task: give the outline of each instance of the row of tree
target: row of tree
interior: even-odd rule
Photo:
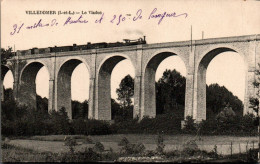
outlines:
[[[186,80],[178,71],[174,70],[166,70],[163,75],[156,84],[156,115],[162,114],[173,113],[184,116],[185,94],[185,90]],[[219,86],[218,84],[213,84],[206,86],[207,98],[206,96],[207,110],[207,118],[215,117],[228,103],[236,114],[242,115],[243,111],[243,106],[242,101],[238,99],[238,97],[233,95],[228,89],[223,86]],[[132,103],[134,92],[134,79],[130,75],[126,75],[122,80],[116,92],[118,96],[117,101],[111,98],[112,119],[120,119],[118,120],[131,119],[133,116],[133,101]],[[72,101],[72,112],[73,118],[87,118],[88,114],[88,102],[87,100],[83,102],[76,101]],[[48,111],[48,99],[37,95],[37,109]],[[8,89],[4,91],[5,95],[5,99],[12,98],[12,89]]]

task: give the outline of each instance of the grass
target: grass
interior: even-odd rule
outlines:
[[[42,153],[42,152],[35,151],[35,150],[22,147],[18,146],[10,145],[11,144],[2,143],[2,161],[0,162],[44,162],[48,161],[51,162],[51,160],[48,160],[48,156],[49,157],[53,158],[55,155],[54,153],[46,152]]]
[[[165,151],[178,150],[182,149],[184,144],[188,141],[196,139],[196,143],[201,150],[212,151],[215,145],[217,145],[217,150],[219,154],[230,154],[230,146],[232,141],[233,147],[232,154],[243,152],[245,152],[251,148],[257,148],[257,137],[245,137],[223,136],[202,136],[200,141],[197,137],[190,135],[164,135]],[[85,147],[94,147],[95,143],[100,142],[104,145],[106,151],[112,148],[116,152],[120,152],[120,146],[117,145],[125,136],[129,141],[131,143],[136,144],[140,143],[144,144],[145,148],[152,151],[156,149],[156,143],[157,135],[139,134],[118,134],[116,135],[105,135],[93,136],[75,135],[71,135],[77,142],[79,145],[75,147],[75,151],[84,151]],[[15,139],[10,141],[10,144],[35,150],[39,152],[45,152],[50,150],[54,153],[63,153],[69,151],[68,147],[64,145],[64,139],[66,135],[51,135],[47,136],[36,136],[30,137],[26,139]],[[87,140],[92,140],[92,143],[85,141]],[[252,143],[252,142],[254,142],[254,147]]]
[[[157,137],[157,135],[149,134],[116,134],[112,135],[94,135],[90,136],[78,135],[69,135],[74,138],[79,142],[83,142],[87,137],[91,138],[94,142],[118,142],[124,137],[125,137],[132,143],[136,143],[140,142],[146,144],[154,144]],[[225,136],[200,136],[201,140],[198,140],[197,143],[199,145],[212,145],[216,144],[216,143],[225,145],[226,144],[230,144],[230,142],[236,142],[240,143],[242,142],[246,143],[247,141],[252,142],[252,141],[256,142],[258,141],[258,137],[247,137]],[[180,145],[181,145],[187,141],[194,139],[199,139],[193,135],[186,135],[188,134],[183,135],[177,134],[179,135],[164,135],[164,140],[165,144]],[[50,135],[48,136],[34,136],[27,139],[45,141],[64,141],[64,137],[67,135]]]
[[[197,162],[201,161],[214,160],[214,153],[213,156],[205,151],[197,150],[192,156],[189,151],[181,150],[179,149],[166,152],[162,156],[155,153],[155,149],[151,150],[146,146],[151,142],[156,140],[157,136],[153,135],[123,135],[93,136],[88,136],[90,139],[90,137],[96,142],[99,140],[106,140],[101,142],[106,144],[103,145],[107,148],[112,145],[106,143],[112,143],[118,147],[118,142],[125,136],[129,139],[130,143],[141,143],[141,141],[146,141],[145,149],[145,153],[137,154],[131,154],[125,155],[115,151],[106,151],[102,153],[94,152],[90,151],[86,151],[86,148],[92,147],[90,145],[94,146],[94,144],[86,144],[82,143],[78,146],[75,147],[75,153],[70,153],[68,146],[64,145],[64,135],[59,135],[57,136],[38,136],[30,137],[30,140],[17,140],[11,140],[2,144],[2,148],[3,162],[73,162],[96,161],[115,161],[115,160],[123,162],[143,161],[144,162],[152,161],[171,162],[185,162],[193,161]],[[245,141],[250,138],[239,137],[227,138],[223,138],[240,141]],[[181,136],[166,136],[167,140],[165,141],[169,142],[173,139],[177,139]],[[248,159],[246,154],[242,155],[233,155],[233,159],[237,159],[242,157]],[[87,136],[73,136],[79,140],[84,140]],[[183,138],[178,140],[189,139],[193,137],[185,135]],[[205,142],[212,143],[213,141],[209,142],[210,138],[204,136]],[[218,136],[216,140],[217,141],[224,137],[222,136]],[[139,136],[140,140],[132,141],[138,138]],[[43,141],[47,139],[50,141]],[[64,150],[61,153],[62,148]],[[148,152],[152,152],[151,154]]]

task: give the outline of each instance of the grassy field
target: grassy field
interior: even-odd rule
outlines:
[[[2,144],[2,148],[1,150],[2,156],[2,160],[1,162],[37,162],[44,162],[46,161],[46,157],[50,156],[48,155],[54,155],[46,152],[38,152],[32,149],[25,148],[17,146],[15,146],[7,144]]]
[[[226,144],[230,144],[230,142],[238,142],[243,143],[248,141],[251,142],[255,142],[259,141],[257,136],[253,137],[247,137],[225,136],[201,136],[200,139],[196,136],[192,135],[163,135],[165,144],[168,144],[181,145],[187,141],[196,139],[197,144],[202,145]],[[114,135],[94,135],[90,136],[78,135],[70,135],[79,141],[84,141],[86,137],[92,138],[91,139],[95,142],[118,142],[124,137],[125,137],[132,143],[137,143],[152,144],[156,143],[157,135],[144,134],[118,134]],[[48,136],[34,136],[27,139],[29,139],[33,140],[48,141],[63,141],[65,136],[66,135],[50,135]]]
[[[256,148],[258,139],[257,137],[245,137],[223,136],[203,136],[199,137],[190,135],[164,135],[165,151],[170,151],[176,149],[181,149],[185,143],[191,140],[196,140],[197,145],[203,150],[212,151],[215,145],[217,145],[219,153],[224,154],[229,154],[231,142],[233,146],[233,153],[244,152],[251,148]],[[124,136],[128,139],[130,143],[141,143],[145,145],[146,150],[156,150],[156,145],[157,135],[131,134],[118,134],[116,135],[106,135],[94,136],[72,135],[71,137],[75,138],[79,144],[76,148],[76,151],[81,151],[85,149],[85,147],[93,147],[95,142],[101,142],[108,151],[111,147],[115,152],[120,152],[120,147],[118,144]],[[26,139],[15,139],[10,141],[10,144],[23,147],[32,149],[41,152],[47,152],[49,151],[57,153],[66,152],[70,149],[64,145],[64,141],[65,135],[50,135],[48,136],[36,136],[30,137]],[[85,143],[86,138],[90,138],[93,142],[93,144]]]
[[[22,139],[16,138],[11,138],[8,142],[9,147],[2,149],[3,161],[9,161],[13,162],[20,161],[34,161],[39,162],[48,161],[48,157],[52,156],[51,159],[55,156],[69,152],[69,147],[64,145],[64,141],[65,135],[50,135],[48,136],[43,136],[23,137]],[[182,150],[183,146],[186,142],[191,140],[195,140],[199,147],[199,149],[209,152],[213,150],[215,145],[219,146],[218,147],[218,153],[224,155],[230,155],[230,144],[232,141],[233,147],[232,154],[238,153],[242,153],[247,151],[251,148],[256,148],[258,139],[257,137],[245,137],[223,136],[203,136],[199,137],[190,135],[164,135],[165,152],[170,152],[176,150]],[[118,134],[116,135],[111,135],[89,136],[78,135],[66,136],[76,139],[78,144],[75,148],[75,152],[82,152],[88,147],[93,147],[95,142],[101,142],[104,146],[107,151],[111,149],[116,153],[120,152],[121,148],[118,144],[124,136],[128,139],[130,143],[141,143],[145,145],[145,150],[150,151],[155,151],[157,144],[156,146],[157,135],[131,134]],[[87,143],[85,142],[87,138],[92,140],[94,143]],[[255,142],[254,146],[253,147],[252,142]]]

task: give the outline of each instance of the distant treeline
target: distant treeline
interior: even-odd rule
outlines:
[[[72,110],[73,120],[69,121],[65,108],[48,113],[48,99],[37,95],[37,109],[29,109],[25,106],[21,107],[17,106],[13,99],[12,93],[12,89],[6,89],[4,93],[4,102],[2,102],[2,134],[9,135],[36,135],[59,134],[100,134],[123,133],[157,133],[162,131],[165,133],[174,133],[193,132],[197,130],[192,118],[188,123],[185,131],[181,130],[181,122],[184,118],[185,92],[186,79],[180,73],[175,70],[166,70],[163,75],[156,84],[156,118],[143,118],[142,121],[138,121],[138,118],[133,119],[133,103],[132,101],[134,93],[134,80],[129,74],[122,80],[117,91],[118,96],[117,101],[111,98],[111,104],[113,124],[108,124],[107,122],[95,120],[88,120],[88,101],[81,102],[77,101],[72,101]],[[207,97],[207,120],[200,126],[207,127],[208,132],[202,132],[202,134],[221,134],[225,131],[225,134],[253,134],[256,132],[253,124],[256,118],[252,115],[242,116],[243,110],[243,105],[241,101],[223,86],[215,84],[206,87]],[[229,104],[229,109],[233,110],[235,114],[234,119],[222,112],[221,119],[219,119],[219,114],[227,105]],[[232,130],[237,129],[238,132],[234,132]]]

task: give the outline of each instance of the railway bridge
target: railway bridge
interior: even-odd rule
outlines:
[[[71,76],[73,71],[79,64],[83,63],[88,69],[90,75],[89,96],[89,104],[88,117],[100,120],[111,120],[111,98],[110,85],[111,73],[116,64],[122,60],[126,59],[130,60],[135,70],[134,85],[134,106],[133,117],[143,118],[144,116],[155,117],[156,113],[155,72],[160,63],[166,58],[173,55],[178,55],[184,63],[187,71],[186,79],[185,102],[185,117],[189,115],[198,121],[206,119],[206,74],[207,68],[211,60],[220,53],[230,51],[235,52],[243,58],[245,65],[245,83],[244,114],[251,112],[249,98],[256,95],[257,89],[252,84],[256,77],[254,71],[259,68],[258,63],[260,63],[260,34],[256,35],[242,36],[187,41],[149,44],[143,44],[118,47],[100,48],[59,52],[50,52],[48,48],[24,50],[25,51],[17,51],[15,56],[8,60],[6,65],[2,65],[2,75],[1,86],[4,77],[8,70],[12,71],[14,78],[14,82],[13,86],[15,99],[21,104],[25,104],[32,107],[36,107],[36,87],[35,80],[38,72],[44,65],[47,69],[49,74],[49,88],[48,111],[57,110],[64,106],[67,111],[69,118],[72,118],[71,99]]]

